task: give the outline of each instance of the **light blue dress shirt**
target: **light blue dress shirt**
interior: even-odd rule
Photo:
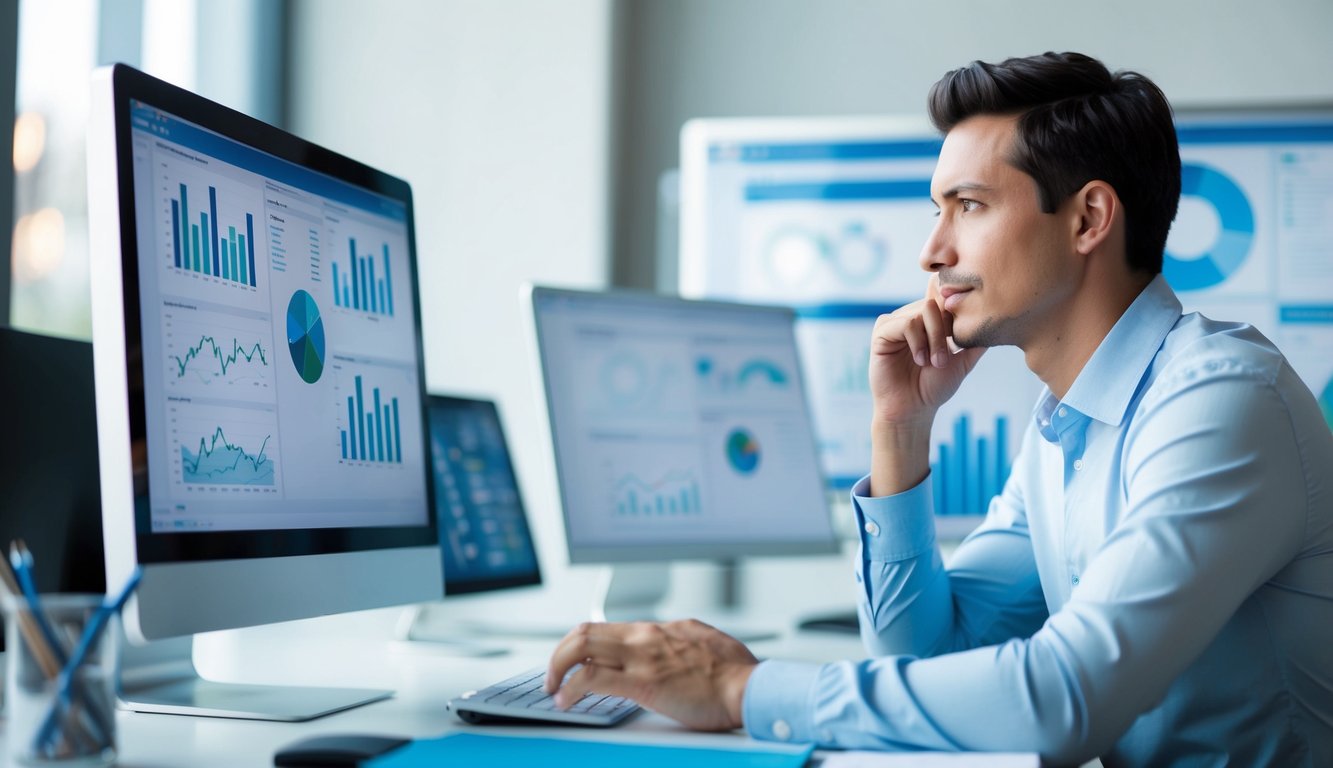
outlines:
[[[1044,392],[1002,493],[991,501],[985,522],[958,547],[946,570],[935,542],[930,481],[892,497],[870,498],[864,478],[852,492],[861,535],[858,571],[861,629],[871,660],[815,664],[765,660],[754,670],[744,697],[744,722],[751,736],[860,749],[1034,751],[1055,763],[1081,762],[1100,755],[1105,765],[1333,765],[1333,437],[1313,396],[1273,345],[1251,327],[1182,314],[1180,303],[1160,275],[1141,294],[1109,333],[1062,400]]]

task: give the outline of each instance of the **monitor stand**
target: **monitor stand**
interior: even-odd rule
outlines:
[[[395,637],[407,647],[441,655],[469,658],[478,658],[504,655],[510,652],[509,648],[498,645],[489,645],[459,632],[457,622],[448,621],[447,616],[442,620],[438,615],[443,607],[438,604],[419,604],[406,608],[400,616],[395,631]]]
[[[389,690],[222,683],[206,680],[199,676],[192,659],[193,637],[154,641],[143,646],[129,641],[122,628],[120,633],[121,655],[118,693],[122,709],[139,712],[295,722],[308,720],[393,696]]]
[[[670,590],[670,566],[666,563],[634,563],[609,566],[602,575],[591,611],[593,621],[615,621],[660,620],[659,606]],[[723,564],[721,591],[724,612],[716,616],[703,615],[698,618],[743,642],[774,639],[779,635],[775,629],[749,626],[734,614],[737,586],[734,560]]]

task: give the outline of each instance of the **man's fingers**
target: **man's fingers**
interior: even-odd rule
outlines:
[[[550,660],[543,688],[548,693],[553,693],[560,687],[560,683],[574,666],[591,659],[604,666],[619,667],[623,665],[624,655],[623,637],[626,625],[586,622],[576,627],[559,643]]]
[[[554,695],[556,706],[561,709],[567,709],[577,703],[586,695],[593,692],[607,695],[628,696],[624,691],[626,674],[623,670],[608,668],[595,663],[585,663],[570,674]]]
[[[943,315],[941,308],[935,300],[929,299],[924,302],[920,316],[923,324],[929,363],[938,368],[944,367],[949,360],[950,350],[947,341],[951,325]],[[922,364],[918,357],[918,364]]]

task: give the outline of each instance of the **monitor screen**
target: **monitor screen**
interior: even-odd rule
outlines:
[[[697,119],[682,129],[680,288],[683,295],[787,304],[797,310],[802,362],[808,378],[823,470],[832,486],[845,488],[869,471],[870,445],[865,423],[870,406],[866,364],[875,317],[923,296],[927,278],[918,257],[935,221],[928,190],[942,138],[923,119],[884,118]],[[1326,245],[1333,237],[1333,220],[1327,214],[1333,195],[1333,112],[1260,112],[1177,115],[1184,178],[1181,206],[1168,243],[1164,272],[1188,311],[1200,310],[1214,318],[1249,321],[1280,345],[1317,395],[1333,402],[1333,264]],[[1002,486],[1041,387],[1015,348],[991,349],[952,400],[938,412],[932,439],[932,480],[942,529],[966,530]]]
[[[0,366],[6,371],[20,371],[22,375],[0,375],[0,402],[15,404],[7,415],[4,440],[0,442],[0,549],[7,558],[9,543],[22,538],[34,555],[33,573],[38,590],[53,592],[105,593],[105,588],[91,344],[18,331],[0,327]],[[0,651],[4,650],[4,639],[0,636]]]
[[[571,562],[619,562],[688,557],[707,558],[834,551],[835,542],[816,459],[814,439],[793,334],[793,314],[785,308],[689,301],[646,294],[585,292],[534,288],[531,299]]]
[[[465,594],[541,583],[537,557],[519,487],[497,407],[493,401],[431,394],[427,399],[429,429],[433,461],[436,508],[442,550],[446,595]]]
[[[108,250],[94,257],[94,330],[108,569],[113,584],[134,566],[208,565],[196,572],[241,592],[252,583],[258,605],[242,608],[240,593],[201,621],[223,627],[270,620],[285,614],[314,615],[387,600],[377,587],[439,571],[390,571],[356,583],[345,556],[339,578],[320,592],[349,591],[297,604],[304,581],[314,581],[321,557],[436,545],[424,419],[424,382],[410,190],[406,183],[125,67],[116,67],[93,89],[101,121],[90,127],[90,204],[95,242]],[[146,571],[139,595],[140,618],[195,584],[180,571]],[[202,629],[163,610],[157,633],[171,634]],[[285,609],[277,607],[286,591],[295,599]],[[269,569],[297,568],[300,578]]]

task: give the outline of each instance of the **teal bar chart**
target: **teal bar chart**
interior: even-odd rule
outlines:
[[[349,461],[401,464],[403,460],[398,398],[382,396],[380,388],[375,386],[368,394],[359,374],[354,380],[354,393],[346,398],[347,416],[347,428],[340,430],[342,458]]]
[[[225,281],[252,287],[257,287],[254,244],[254,222],[252,213],[245,212],[244,230],[239,230],[240,223],[226,225],[225,234],[220,233],[216,187],[208,186],[208,210],[199,211],[195,220],[190,209],[187,184],[180,183],[178,197],[171,200],[172,222],[173,266],[179,269],[219,278]]]
[[[376,273],[376,260],[373,254],[359,256],[356,239],[349,237],[349,261],[340,268],[338,261],[332,262],[333,291],[336,306],[389,317],[394,315],[393,294],[389,245],[383,244],[378,277]]]
[[[654,482],[646,482],[634,474],[627,474],[616,482],[615,507],[616,515],[622,517],[657,517],[695,515],[701,514],[700,490],[698,481],[691,472],[676,471],[668,473]]]
[[[999,494],[1010,473],[1008,450],[1008,419],[1002,415],[995,418],[992,437],[973,435],[971,420],[967,413],[956,418],[953,427],[952,441],[938,444],[936,461],[931,464],[932,489],[934,493],[936,513],[943,516],[980,515],[985,513],[991,498]]]

